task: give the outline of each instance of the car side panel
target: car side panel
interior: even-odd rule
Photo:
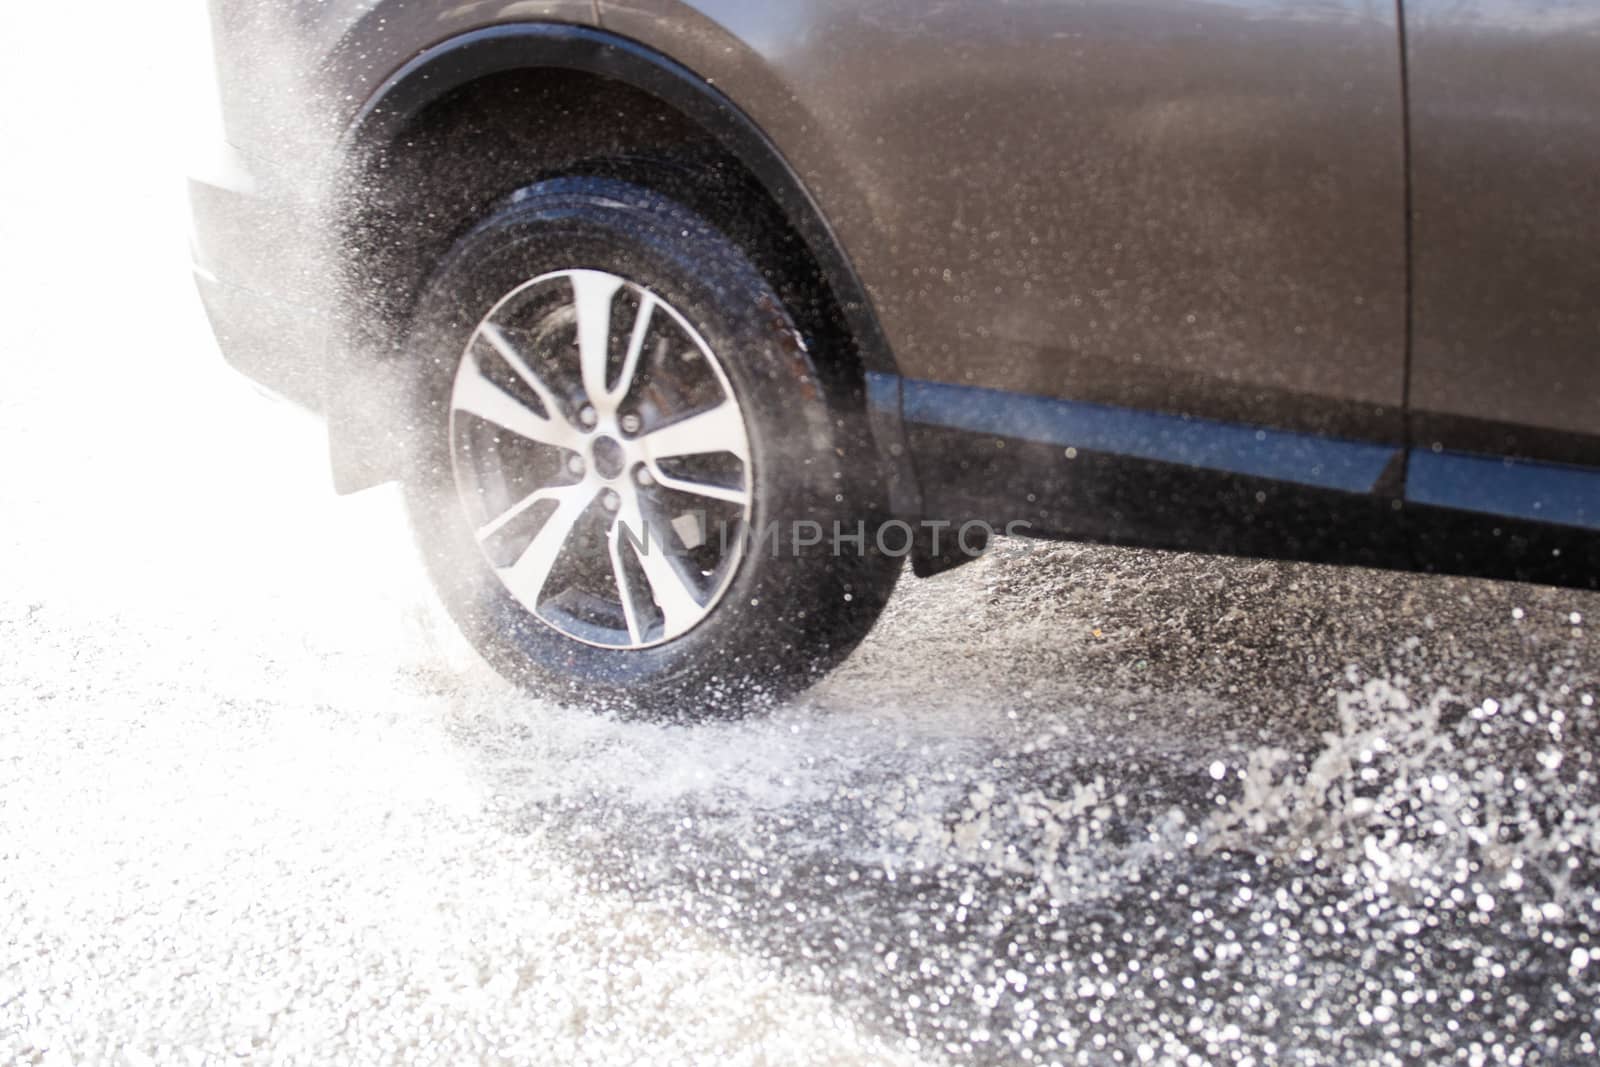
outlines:
[[[659,49],[713,80],[767,131],[817,197],[868,287],[902,371],[910,378],[1399,443],[1403,435],[1405,284],[1403,136],[1398,36],[1393,6],[1342,0],[1239,6],[1188,0],[1011,0],[981,4],[918,0],[601,0],[601,25]]]
[[[1408,0],[1406,6],[1414,209],[1414,344],[1411,395],[1417,444],[1421,449],[1486,453],[1600,467],[1600,9],[1591,3],[1518,0]]]

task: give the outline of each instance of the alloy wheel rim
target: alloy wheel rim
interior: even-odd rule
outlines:
[[[575,641],[611,649],[644,649],[676,639],[700,624],[723,598],[742,560],[752,503],[753,475],[744,413],[716,355],[690,321],[657,294],[617,275],[595,270],[564,270],[532,278],[501,298],[475,328],[461,357],[451,390],[449,436],[456,493],[481,553],[508,594],[541,622]]]

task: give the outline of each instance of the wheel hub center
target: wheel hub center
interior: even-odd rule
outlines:
[[[622,445],[615,439],[606,435],[600,435],[594,441],[591,447],[591,458],[596,473],[603,479],[614,480],[622,474],[626,465],[626,459]]]

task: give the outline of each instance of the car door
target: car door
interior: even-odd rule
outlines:
[[[1600,6],[1584,0],[1405,0],[1413,189],[1414,334],[1410,389],[1413,425],[1406,495],[1415,506],[1494,520],[1480,546],[1465,538],[1431,538],[1421,545],[1429,561],[1454,566],[1459,553],[1482,550],[1555,560],[1561,532],[1600,531]],[[1512,526],[1500,519],[1549,527],[1521,532],[1520,545],[1507,542]]]
[[[817,199],[865,284],[905,382],[905,417],[915,426],[1001,436],[1026,427],[1049,443],[1367,494],[1403,446],[1405,307],[1404,126],[1396,7],[1362,0],[1293,0],[1240,4],[1195,0],[601,0],[602,25],[660,49],[708,77],[770,135]],[[923,478],[933,490],[1045,497],[1051,488],[1032,467],[1037,491],[971,466]]]

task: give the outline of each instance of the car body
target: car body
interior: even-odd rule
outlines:
[[[386,235],[421,226],[454,195],[440,153],[475,154],[506,173],[473,194],[483,203],[540,174],[543,157],[572,158],[585,128],[620,155],[693,140],[686,169],[738,169],[827,289],[856,372],[889,514],[1026,525],[1030,533],[1106,542],[1600,585],[1600,99],[1600,8],[1527,2],[1292,0],[1264,7],[1184,0],[931,3],[927,0],[578,0],[450,5],[424,0],[273,5],[212,0],[228,136],[220,177],[195,179],[197,266],[227,353],[245,371],[327,414],[338,481],[351,489],[386,478],[383,415],[349,399],[369,367],[393,349],[379,308],[324,281],[349,265],[356,196],[379,196],[396,175],[432,174],[430,192],[384,214]],[[385,261],[345,290],[407,289],[421,268]],[[464,99],[451,136],[420,136],[421,116]]]

